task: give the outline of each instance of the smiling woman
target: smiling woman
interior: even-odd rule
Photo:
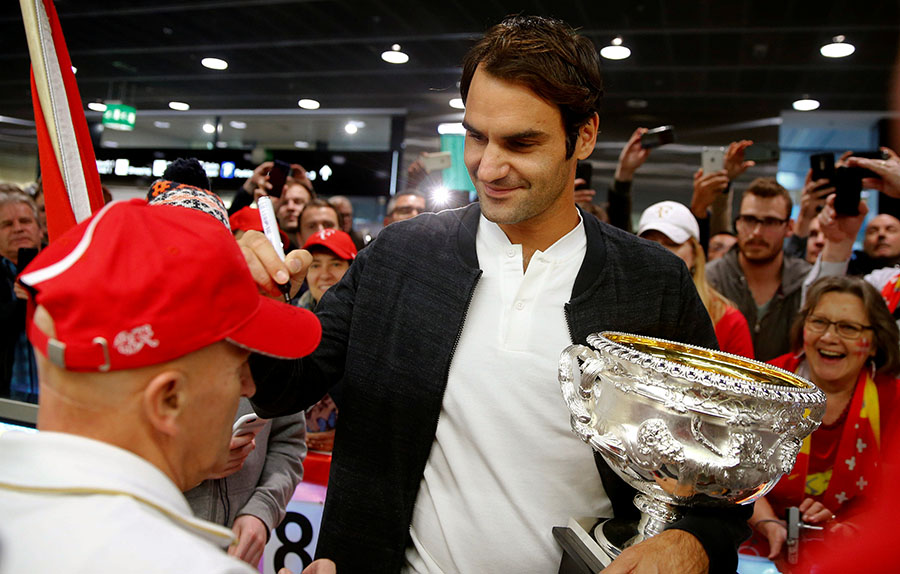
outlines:
[[[792,352],[770,362],[808,378],[826,393],[827,404],[822,426],[806,439],[791,473],[783,478],[765,498],[757,502],[751,522],[760,535],[755,541],[757,549],[777,560],[788,532],[781,520],[787,507],[799,506],[804,522],[826,526],[826,543],[835,537],[854,533],[847,527],[854,523],[862,500],[881,480],[882,453],[890,451],[895,437],[900,338],[897,326],[878,292],[863,280],[853,277],[827,277],[813,283],[792,330]],[[804,571],[792,566],[791,572]]]

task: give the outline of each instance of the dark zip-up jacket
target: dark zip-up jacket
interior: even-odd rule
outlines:
[[[810,264],[802,259],[785,255],[783,260],[781,286],[772,299],[766,312],[760,320],[758,317],[757,306],[739,262],[739,248],[735,246],[721,258],[708,264],[706,271],[706,276],[711,285],[723,295],[735,303],[747,320],[750,329],[756,359],[765,362],[791,351],[790,330],[801,305],[803,282],[811,268]]]
[[[342,381],[344,392],[317,555],[335,560],[340,572],[398,572],[403,565],[414,504],[437,427],[450,365],[480,274],[474,242],[481,209],[475,204],[461,209],[423,215],[385,228],[374,242],[361,252],[340,283],[327,291],[316,311],[324,329],[321,345],[310,357],[297,362],[275,361],[254,355],[250,365],[259,390],[253,400],[259,415],[282,415],[316,402],[335,382]],[[569,302],[560,312],[565,314],[573,342],[584,343],[589,333],[612,329],[716,347],[714,330],[683,262],[663,248],[584,215],[587,250]],[[737,544],[748,534],[749,507],[732,510],[693,512],[676,526],[698,536],[708,553],[714,572],[735,572]],[[617,517],[637,517],[632,501],[635,492],[598,457],[594,458]]]

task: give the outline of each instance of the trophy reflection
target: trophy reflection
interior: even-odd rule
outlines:
[[[562,351],[558,380],[570,413],[573,432],[602,455],[609,466],[638,492],[634,501],[642,516],[637,523],[612,518],[598,523],[590,535],[603,552],[599,559],[605,566],[626,548],[656,534],[681,518],[688,506],[716,507],[750,503],[767,493],[783,474],[790,472],[804,438],[819,426],[824,412],[826,396],[810,382],[784,370],[757,361],[689,345],[625,333],[607,332],[588,336],[589,347],[575,344]],[[554,534],[569,554],[576,537],[566,530],[579,530],[572,522],[568,529],[554,528]]]

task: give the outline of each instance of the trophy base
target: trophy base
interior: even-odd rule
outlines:
[[[619,550],[612,554],[600,545],[592,534],[595,530],[599,532],[604,524],[615,520],[611,519],[598,519],[594,517],[587,518],[570,518],[568,526],[559,526],[552,529],[553,536],[563,549],[559,570],[559,574],[595,574],[603,570],[618,554]],[[633,536],[635,532],[635,523],[631,522],[631,530],[628,530],[629,536]]]

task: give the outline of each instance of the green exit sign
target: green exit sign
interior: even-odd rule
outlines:
[[[103,112],[102,123],[105,127],[116,130],[125,131],[130,131],[134,129],[136,117],[136,109],[130,106],[121,104],[107,104],[107,109]]]

